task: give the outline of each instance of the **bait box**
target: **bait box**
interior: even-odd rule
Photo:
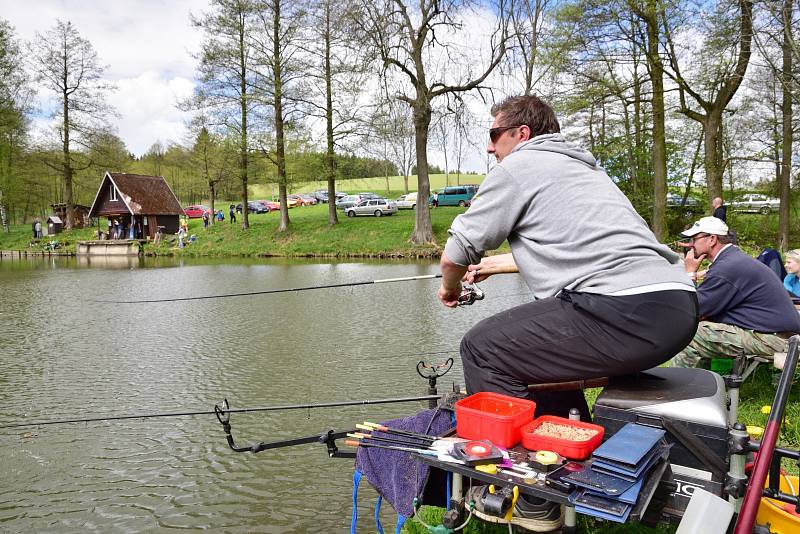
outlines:
[[[491,392],[480,392],[457,401],[455,406],[457,435],[462,438],[477,440],[488,440],[497,446],[505,448],[515,447],[521,440],[521,427],[533,420],[536,403],[530,400],[517,398]]]
[[[604,427],[590,423],[572,420],[555,416],[544,415],[537,418],[532,422],[522,427],[521,432],[523,447],[530,450],[545,450],[552,451],[572,460],[582,460],[588,457],[600,444],[604,435]],[[537,435],[533,433],[543,424],[548,422],[574,428],[593,430],[598,431],[595,435],[586,440],[579,441],[553,437]]]

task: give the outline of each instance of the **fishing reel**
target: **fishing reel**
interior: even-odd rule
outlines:
[[[464,283],[462,291],[458,299],[458,306],[463,306],[470,305],[479,300],[483,300],[485,296],[484,292],[479,287],[477,284],[468,284]]]

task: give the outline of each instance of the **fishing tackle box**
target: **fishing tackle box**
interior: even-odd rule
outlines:
[[[695,488],[699,487],[718,496],[722,494],[724,473],[716,472],[691,450],[700,446],[705,448],[705,452],[727,465],[728,452],[727,395],[723,379],[717,374],[703,369],[685,368],[654,368],[634,376],[617,378],[599,395],[594,406],[594,423],[605,427],[606,439],[630,422],[666,429],[667,442],[672,444],[669,456],[674,481],[678,485],[665,510],[684,511]],[[679,430],[690,437],[675,436]],[[692,444],[691,435],[696,438]]]

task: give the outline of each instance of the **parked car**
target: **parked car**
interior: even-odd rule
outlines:
[[[202,218],[203,213],[211,214],[211,209],[204,205],[191,205],[184,208],[185,215],[189,218]]]
[[[356,196],[358,196],[362,199],[376,199],[383,198],[382,196],[372,192],[360,192],[362,193],[357,193]]]
[[[729,204],[730,208],[734,211],[767,214],[773,211],[777,211],[780,207],[780,200],[775,198],[771,198],[763,194],[747,194],[735,200]]]
[[[268,213],[272,211],[280,210],[280,203],[269,200],[257,200],[253,202],[255,202],[261,206],[263,213]]]
[[[397,198],[395,202],[398,209],[415,209],[417,201],[418,192],[413,192],[401,196]]]
[[[668,192],[666,196],[666,207],[669,209],[679,209],[682,207],[685,214],[689,216],[702,213],[705,209],[705,205],[703,201],[693,196],[687,196],[686,201],[682,206],[683,196],[676,193]]]
[[[325,188],[324,190],[318,190],[313,193],[313,197],[320,203],[327,203],[328,201],[328,192]]]
[[[397,212],[397,207],[395,203],[383,198],[370,198],[368,199],[363,199],[353,206],[345,209],[345,212],[348,217],[354,217],[358,215],[373,215],[376,217],[380,217],[384,215],[391,215]]]
[[[335,192],[336,199],[338,200],[346,196],[348,196],[348,193],[344,192]]]
[[[357,195],[347,195],[336,201],[335,204],[337,209],[346,209],[352,207],[361,200]]]
[[[313,197],[306,195],[293,194],[288,196],[288,200],[292,200],[295,201],[296,205],[303,207],[308,206],[315,205],[318,201]]]
[[[477,190],[471,186],[452,186],[450,187],[446,187],[437,191],[438,195],[438,206],[460,206],[462,207],[469,206]],[[433,204],[433,194],[429,198],[429,204]]]

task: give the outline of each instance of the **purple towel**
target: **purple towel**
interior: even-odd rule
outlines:
[[[374,448],[360,447],[357,452],[356,467],[385,500],[400,514],[408,518],[413,514],[413,498],[421,495],[429,474],[429,466],[412,458],[411,454],[406,452]],[[437,409],[422,411],[414,415],[382,422],[386,426],[393,429],[410,431],[430,435],[439,435],[451,428],[450,411]]]

